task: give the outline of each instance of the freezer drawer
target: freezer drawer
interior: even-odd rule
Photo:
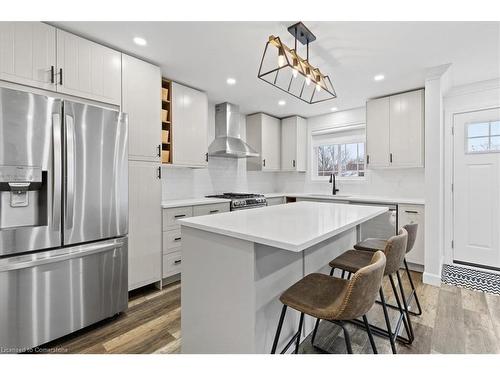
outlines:
[[[23,351],[58,338],[126,310],[128,302],[127,257],[127,238],[116,239],[29,255],[0,259],[0,326],[0,352]]]

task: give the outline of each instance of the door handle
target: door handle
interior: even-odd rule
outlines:
[[[60,231],[61,211],[61,190],[62,168],[61,134],[61,121],[59,112],[52,115],[53,157],[53,172],[52,176],[53,182],[52,209],[52,224],[54,231]]]
[[[74,120],[72,116],[66,114],[65,118],[66,122],[66,228],[73,228],[74,204],[75,173],[75,147]]]

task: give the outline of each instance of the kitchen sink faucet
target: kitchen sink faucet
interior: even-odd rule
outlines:
[[[337,192],[339,192],[339,189],[336,188],[336,179],[335,174],[332,173],[330,176],[329,183],[332,183],[332,195],[336,195]]]

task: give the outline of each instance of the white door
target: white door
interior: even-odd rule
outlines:
[[[57,67],[58,71],[57,82],[57,91],[68,94],[108,103],[119,105],[121,104],[121,53],[85,39],[58,29],[57,32]]]
[[[455,115],[454,120],[454,260],[481,266],[500,268],[500,108],[484,110]]]
[[[423,163],[424,114],[423,108],[424,104],[424,99],[423,90],[419,90],[392,96],[390,98],[390,159],[392,167],[422,167]]]
[[[56,28],[40,22],[0,22],[0,79],[31,86],[51,90],[55,90],[56,48]]]
[[[161,75],[160,68],[151,64],[127,55],[122,55],[123,70],[122,111],[128,114],[129,132],[129,158],[140,160],[159,161],[159,150],[161,135]]]
[[[262,161],[262,170],[267,171],[279,171],[281,166],[281,122],[279,119],[266,115],[262,115],[262,149],[261,153]]]
[[[367,151],[367,168],[382,168],[390,166],[390,153],[389,149],[390,139],[390,112],[389,97],[368,101],[367,104],[367,120],[366,129]]]
[[[161,181],[158,174],[159,163],[139,161],[129,161],[129,252],[128,256],[129,272],[129,290],[137,288],[161,280],[162,251],[161,244],[162,231],[161,216]]]

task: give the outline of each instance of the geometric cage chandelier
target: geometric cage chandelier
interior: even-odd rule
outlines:
[[[270,36],[266,44],[259,69],[258,77],[268,83],[310,104],[321,102],[336,98],[337,96],[329,76],[322,73],[320,69],[310,64],[309,59],[309,44],[317,39],[314,35],[302,22],[298,22],[287,29],[295,37],[295,47],[291,49],[280,41],[280,37]],[[297,41],[306,46],[306,57],[305,59],[298,55],[297,50]]]

